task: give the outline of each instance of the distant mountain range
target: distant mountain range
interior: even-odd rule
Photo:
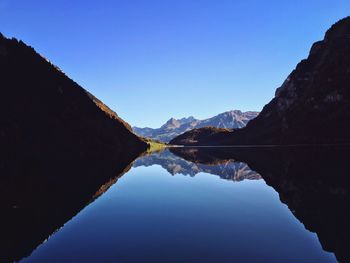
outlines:
[[[159,128],[155,129],[146,127],[146,128],[133,127],[134,131],[137,135],[150,138],[164,142],[168,142],[179,135],[196,128],[208,127],[209,126],[219,128],[226,128],[230,129],[237,128],[242,128],[246,126],[248,122],[256,117],[260,113],[252,111],[243,112],[239,110],[231,110],[233,111],[228,111],[207,119],[203,120],[199,120],[191,116],[191,117],[179,119],[172,118]]]

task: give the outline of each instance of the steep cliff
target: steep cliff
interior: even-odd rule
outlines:
[[[211,137],[210,145],[261,144],[335,144],[350,143],[350,17],[346,17],[335,24],[326,32],[324,40],[314,43],[307,59],[301,61],[281,86],[276,91],[275,97],[266,105],[258,116],[247,124],[245,128],[218,134]],[[197,141],[196,145],[203,145],[208,142]]]

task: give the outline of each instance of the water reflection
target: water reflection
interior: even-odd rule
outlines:
[[[35,248],[46,240],[87,205],[92,202],[103,193],[131,168],[132,161],[137,157],[132,153],[124,154],[118,156],[100,153],[84,154],[76,154],[71,152],[66,154],[48,155],[33,156],[23,159],[19,158],[20,154],[5,157],[0,159],[0,207],[1,211],[0,224],[0,262],[13,262],[30,255]]]
[[[281,147],[259,148],[204,148],[198,149],[175,148],[170,150],[175,154],[193,162],[208,160],[214,161],[218,159],[233,159],[246,162],[250,167],[262,175],[263,179],[279,193],[281,201],[285,203],[293,213],[305,226],[309,230],[317,234],[324,250],[334,252],[339,262],[350,262],[349,246],[350,242],[350,211],[349,207],[350,199],[350,176],[348,167],[350,160],[350,147],[322,147]]]
[[[264,181],[278,192],[281,201],[287,205],[297,219],[309,230],[316,233],[324,250],[334,252],[339,262],[350,262],[350,254],[348,249],[350,229],[349,197],[350,181],[347,166],[350,160],[350,151],[345,147],[299,148],[172,148],[163,152],[142,156],[134,162],[135,155],[89,160],[82,158],[58,163],[48,158],[39,170],[34,164],[37,160],[27,161],[20,165],[2,163],[0,182],[1,234],[0,239],[1,245],[0,262],[11,262],[29,256],[33,250],[69,221],[81,230],[75,232],[74,227],[64,227],[54,235],[68,242],[57,247],[50,241],[25,260],[31,262],[43,262],[61,256],[65,262],[72,256],[70,241],[85,244],[84,250],[80,246],[74,255],[79,255],[87,261],[94,262],[102,252],[111,261],[116,261],[116,252],[123,262],[143,261],[147,258],[157,262],[160,258],[175,262],[180,258],[185,258],[192,262],[210,262],[213,258],[225,260],[251,261],[254,255],[260,255],[256,262],[281,259],[286,262],[292,262],[298,251],[305,262],[317,258],[318,262],[328,262],[333,260],[315,249],[313,256],[309,245],[305,251],[300,240],[311,239],[305,230],[299,230],[275,202],[270,192],[265,190]],[[220,176],[222,184],[205,178],[193,184],[180,178],[167,182],[161,171],[149,169],[156,164],[172,175],[181,174],[197,178],[199,173]],[[112,186],[100,203],[94,201]],[[101,233],[110,233],[102,237],[92,230],[98,226]],[[245,181],[257,184],[230,184],[225,181],[240,182]],[[255,244],[254,248],[248,256],[246,249]],[[118,183],[122,175],[125,183]],[[89,209],[84,207],[94,202]],[[110,249],[117,244],[118,249]],[[78,214],[76,220],[70,219]],[[132,253],[136,248],[138,255]],[[149,176],[140,177],[141,173]],[[163,240],[164,248],[159,241]],[[87,213],[79,213],[83,209]]]
[[[246,179],[251,180],[258,180],[262,177],[257,173],[249,168],[247,164],[242,162],[237,162],[232,159],[218,159],[214,161],[208,161],[208,162],[196,160],[187,160],[180,157],[167,150],[164,151],[141,157],[134,162],[133,167],[160,165],[164,169],[168,171],[172,175],[180,174],[185,175],[194,176],[201,172],[219,176],[220,178],[237,182],[242,181]],[[198,149],[186,149],[187,152],[190,153]]]

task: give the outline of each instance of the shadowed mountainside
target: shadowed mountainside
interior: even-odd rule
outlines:
[[[200,128],[191,130],[180,135],[170,141],[169,144],[175,145],[198,146],[209,146],[222,145],[230,134],[233,132],[231,129],[227,129],[211,127]]]
[[[0,105],[0,134],[1,152],[5,152],[7,157],[13,153],[16,157],[20,154],[34,156],[42,153],[61,156],[62,151],[66,154],[92,154],[98,156],[101,152],[112,154],[119,153],[127,149],[132,154],[146,149],[146,144],[133,134],[129,125],[122,120],[104,104],[77,84],[44,58],[35,52],[33,48],[26,46],[23,42],[12,39],[7,39],[0,35],[0,69],[2,73],[1,84],[2,101]]]
[[[324,39],[314,44],[307,59],[301,61],[285,81],[281,87],[276,90],[275,98],[263,108],[262,112],[242,129],[224,131],[212,129],[210,137],[205,129],[190,131],[174,139],[169,143],[179,145],[233,145],[244,144],[248,145],[261,144],[331,144],[337,144],[350,143],[350,16],[333,25],[327,32]]]
[[[267,184],[273,187],[279,194],[281,201],[287,205],[291,211],[305,226],[309,230],[317,234],[323,249],[334,253],[340,262],[350,262],[350,254],[348,247],[350,240],[350,229],[349,225],[350,217],[348,206],[350,199],[349,159],[350,147],[327,147],[315,146],[313,147],[264,147],[258,148],[248,147],[198,148],[175,148],[170,150],[186,159],[196,162],[217,162],[223,160],[231,159],[237,162],[245,162],[253,170],[260,174]]]
[[[0,262],[12,262],[30,254],[32,250],[106,189],[128,166],[138,155],[147,149],[147,144],[136,136],[131,130],[130,126],[122,120],[104,104],[69,78],[59,69],[22,42],[15,39],[7,39],[0,34],[0,60],[1,82],[0,90],[2,95],[0,107],[0,206],[2,213],[0,224],[1,231],[1,245]]]

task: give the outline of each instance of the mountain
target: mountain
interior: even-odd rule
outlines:
[[[249,111],[247,112],[242,112],[238,110],[234,110],[232,111],[228,111],[208,119],[202,120],[195,119],[194,117],[183,118],[178,120],[173,118],[167,121],[164,125],[157,129],[147,128],[143,128],[133,127],[134,132],[140,136],[147,137],[164,142],[168,142],[177,136],[187,131],[197,128],[205,127],[209,126],[221,128],[241,128],[246,126],[249,121],[257,116],[258,112]]]
[[[141,153],[147,149],[147,144],[132,132],[131,127],[99,100],[65,75],[62,71],[21,41],[6,38],[0,34],[0,70],[1,74],[0,135],[0,208],[2,212],[0,228],[2,249],[0,255],[0,262],[14,262],[30,254],[33,249],[43,242],[66,222],[78,213],[81,209],[98,196],[129,167],[131,162]]]
[[[209,138],[205,134],[201,135],[201,130],[187,133],[180,138],[175,139],[170,142],[174,144],[219,145],[251,144],[331,144],[350,143],[350,16],[337,22],[327,31],[323,40],[313,44],[307,59],[301,61],[284,82],[276,91],[275,97],[263,109],[261,113],[244,128],[233,131],[227,131],[213,130]],[[195,143],[185,138],[196,137]],[[203,134],[208,131],[202,130]]]
[[[228,136],[230,136],[234,131],[230,129],[219,128],[213,127],[202,127],[204,128],[193,129],[182,134],[176,137],[169,142],[169,144],[174,145],[184,145],[195,146],[202,145],[206,146],[225,145]]]
[[[47,151],[54,155],[60,154],[59,149],[66,150],[110,151],[111,153],[128,148],[131,152],[145,149],[145,143],[138,138],[132,131],[130,125],[125,122],[114,112],[96,98],[70,79],[59,69],[42,56],[36,53],[34,49],[15,39],[7,39],[0,34],[0,70],[2,74],[1,87],[2,101],[0,105],[1,127],[0,140],[2,148],[12,152],[19,149],[37,154]]]
[[[133,163],[133,167],[158,165],[162,166],[162,168],[166,170],[172,175],[180,174],[193,177],[202,172],[218,176],[222,179],[237,182],[245,180],[257,180],[262,179],[260,175],[249,168],[247,164],[241,162],[237,162],[232,159],[222,159],[213,161],[213,160],[208,161],[204,160],[194,160],[188,157],[184,152],[177,148],[169,150],[144,156],[138,159]],[[197,149],[185,149],[191,152],[191,154],[196,154],[192,151],[197,151]]]

